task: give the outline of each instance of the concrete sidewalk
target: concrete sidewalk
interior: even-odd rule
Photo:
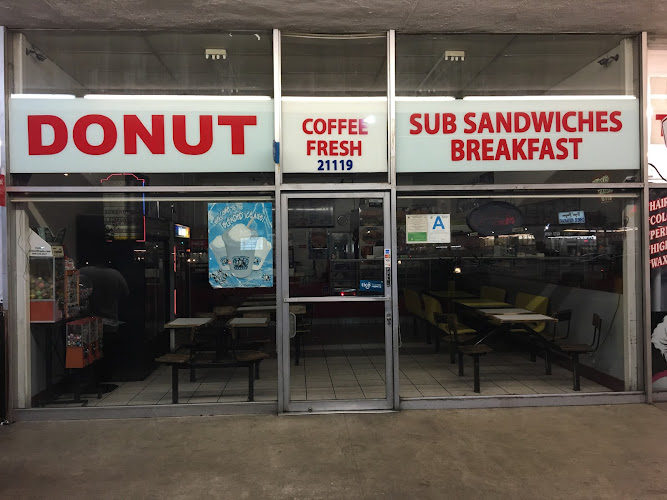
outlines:
[[[646,404],[612,406],[434,411],[404,411],[399,413],[284,416],[242,416],[18,423],[0,429],[0,498],[286,498],[326,498],[345,499],[368,498],[667,498],[667,412]]]

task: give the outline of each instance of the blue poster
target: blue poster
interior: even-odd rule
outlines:
[[[209,283],[214,288],[248,288],[273,286],[273,258],[272,247],[273,235],[272,202],[244,203],[208,203],[209,278]]]

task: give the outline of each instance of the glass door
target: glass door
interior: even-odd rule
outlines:
[[[392,317],[390,276],[391,256],[389,194],[384,192],[314,193],[282,194],[282,219],[288,226],[282,230],[282,267],[284,379],[283,395],[286,411],[311,411],[391,408],[393,399],[392,359]]]

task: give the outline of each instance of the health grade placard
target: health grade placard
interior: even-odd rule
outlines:
[[[406,215],[406,243],[411,244],[446,243],[451,243],[451,237],[450,214],[426,214],[422,215]]]
[[[282,158],[283,172],[288,173],[352,173],[387,172],[387,98],[369,98],[365,99],[343,98],[311,98],[285,97],[282,104],[283,146]]]

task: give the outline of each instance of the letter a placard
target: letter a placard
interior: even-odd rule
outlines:
[[[451,237],[450,214],[432,214],[427,216],[428,218],[428,228],[427,243],[451,243]]]

